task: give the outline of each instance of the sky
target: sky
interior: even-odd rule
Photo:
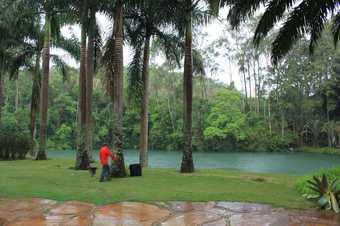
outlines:
[[[216,50],[222,53],[221,55],[213,59],[215,64],[218,65],[218,72],[212,74],[208,72],[207,75],[209,77],[219,81],[225,84],[230,84],[231,78],[230,74],[232,74],[232,79],[238,89],[242,89],[241,83],[239,77],[239,73],[238,68],[235,62],[231,62],[231,64],[229,64],[226,58],[222,56],[225,50]],[[199,40],[195,40],[198,44],[198,48],[204,50],[209,44],[217,39],[222,36],[228,35],[229,34],[224,34],[223,30],[224,26],[220,20],[214,20],[208,25],[199,29],[207,35],[201,36]],[[110,20],[106,16],[101,14],[97,14],[96,16],[101,32],[102,38],[105,40],[110,34],[112,26]],[[68,38],[74,35],[80,40],[80,28],[77,24],[73,26],[66,26],[62,28],[62,35]],[[67,63],[73,67],[79,67],[79,64],[74,60],[65,52],[59,49],[52,49],[52,54],[57,54],[61,56]],[[124,66],[127,66],[131,60],[132,56],[132,51],[130,47],[125,45],[124,48]],[[157,63],[161,64],[166,59],[159,59],[155,61],[157,65]],[[226,15],[226,11],[220,13]]]

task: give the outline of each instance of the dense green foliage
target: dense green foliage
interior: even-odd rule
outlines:
[[[212,79],[198,75],[194,77],[193,122],[193,149],[201,151],[235,151],[239,150],[254,151],[277,151],[288,150],[292,147],[303,147],[298,150],[317,150],[312,148],[329,146],[326,152],[324,147],[321,152],[335,154],[339,152],[336,148],[340,142],[339,137],[340,133],[338,114],[339,110],[337,81],[339,62],[338,51],[332,47],[332,41],[326,32],[320,42],[320,47],[316,49],[314,57],[309,57],[307,49],[307,42],[302,41],[289,55],[287,61],[275,67],[264,68],[254,65],[255,71],[250,67],[244,69],[247,75],[242,82],[250,83],[255,81],[256,92],[255,96],[239,91],[231,85],[227,86]],[[151,149],[164,150],[180,150],[183,144],[182,131],[183,124],[182,113],[182,78],[180,73],[170,69],[168,65],[159,66],[152,64],[150,68],[149,135],[149,145]],[[59,74],[58,70],[53,70],[50,83],[50,102],[48,126],[48,146],[52,149],[75,149],[77,139],[78,85],[77,70],[71,70],[66,81]],[[4,108],[3,121],[15,119],[28,129],[31,79],[29,71],[21,71],[18,82],[11,80],[5,80],[6,104]],[[94,140],[95,147],[112,138],[113,131],[112,106],[110,98],[106,96],[104,75],[99,71],[94,81],[93,102]],[[125,141],[124,149],[137,149],[139,144],[140,105],[129,99],[128,87],[125,87],[124,115],[123,120]],[[238,55],[240,68],[247,66],[247,62],[257,56],[249,55]],[[246,47],[247,40],[244,40],[244,46],[239,51]],[[265,74],[256,69],[265,69]]]
[[[306,208],[311,207],[311,203],[306,201],[294,188],[295,183],[299,177],[294,176],[271,174],[257,174],[234,171],[229,171],[214,169],[199,170],[191,175],[179,174],[177,170],[173,169],[145,169],[141,178],[132,177],[112,179],[110,183],[103,184],[99,182],[99,174],[92,178],[88,171],[75,171],[68,168],[73,165],[73,161],[69,160],[49,160],[43,162],[29,161],[11,162],[9,163],[5,162],[0,164],[0,181],[6,181],[6,183],[0,183],[0,197],[34,197],[47,198],[61,201],[70,200],[77,200],[99,204],[110,203],[118,201],[139,201],[143,202],[154,201],[213,201],[218,200],[253,202],[270,204],[277,206],[291,208]]]
[[[14,121],[9,121],[5,124],[0,124],[0,160],[9,160],[24,159],[27,153],[32,150],[33,146],[28,130],[24,128],[18,124]]]
[[[222,151],[249,150],[262,151],[287,150],[288,145],[286,141],[269,134],[263,119],[254,113],[246,113],[241,111],[241,102],[242,94],[233,87],[227,87],[208,78],[195,77],[195,81],[194,98],[193,142],[194,150],[207,151]],[[164,67],[152,66],[151,71],[150,85],[152,91],[150,95],[150,120],[149,124],[150,130],[150,148],[156,150],[180,150],[182,143],[181,74],[174,72],[170,72]],[[51,74],[50,89],[50,102],[48,126],[48,147],[55,150],[64,149],[75,149],[77,136],[77,96],[78,87],[76,70],[69,72],[69,77],[65,82],[56,70]],[[21,72],[18,82],[6,80],[6,102],[3,119],[5,121],[14,120],[25,128],[29,128],[29,113],[30,93],[28,88],[31,84],[29,72]],[[112,109],[110,101],[103,89],[103,85],[100,72],[95,80],[93,108],[94,128],[94,143],[97,148],[104,142],[108,142],[112,133]],[[139,127],[139,109],[134,103],[126,101],[124,112],[124,136],[127,140],[124,144],[126,149],[138,149]],[[19,100],[16,104],[16,98]]]

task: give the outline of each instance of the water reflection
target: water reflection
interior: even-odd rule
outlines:
[[[311,173],[320,169],[321,168],[327,168],[336,166],[340,166],[340,156],[318,154],[306,153],[236,153],[218,153],[196,152],[194,155],[195,168],[216,168],[231,169],[254,172],[285,173],[295,175],[301,175]],[[150,167],[157,168],[179,168],[181,160],[181,152],[157,151],[151,151],[149,154],[149,161]],[[51,158],[60,158],[75,159],[75,151],[49,151],[48,155]],[[138,151],[128,150],[125,153],[126,164],[130,164],[139,162]],[[96,152],[95,155],[97,157]]]

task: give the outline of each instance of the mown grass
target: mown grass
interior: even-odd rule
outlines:
[[[299,177],[295,176],[272,174],[259,174],[234,171],[228,171],[220,169],[213,169],[198,170],[192,174],[180,174],[176,169],[145,169],[143,177],[133,177],[114,179],[110,182],[98,183],[100,171],[92,178],[87,171],[77,171],[70,169],[74,162],[67,160],[56,160],[40,161],[24,160],[17,161],[0,162],[0,197],[22,198],[35,197],[53,199],[61,201],[76,200],[101,204],[119,201],[139,201],[144,202],[177,200],[182,201],[235,201],[265,203],[288,208],[309,208],[312,204],[306,201],[295,189],[295,185]]]

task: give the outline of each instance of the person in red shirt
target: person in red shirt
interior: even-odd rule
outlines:
[[[102,171],[100,179],[100,182],[102,182],[110,180],[110,175],[109,158],[111,158],[113,162],[117,160],[117,156],[111,152],[108,146],[109,145],[105,143],[99,152],[99,156],[100,162],[102,166]]]

